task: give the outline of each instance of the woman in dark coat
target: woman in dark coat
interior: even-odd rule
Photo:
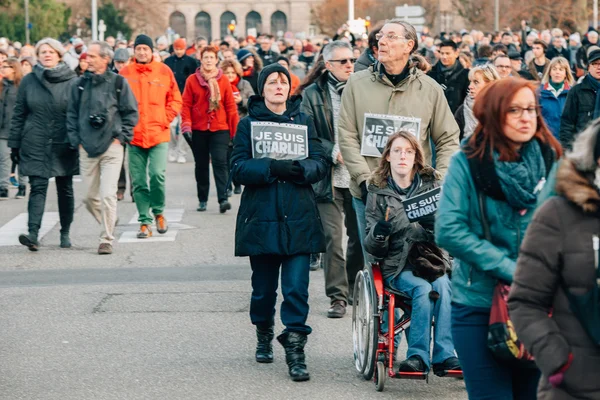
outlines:
[[[585,323],[596,323],[597,330],[600,316],[585,313],[584,325],[574,313],[566,292],[578,296],[588,294],[597,283],[597,270],[599,266],[600,189],[600,124],[598,120],[575,139],[573,150],[561,161],[556,177],[556,191],[559,195],[550,199],[538,210],[527,230],[518,260],[509,299],[510,314],[518,336],[533,355],[542,375],[537,399],[600,399],[600,355],[599,338],[593,339],[584,328]]]
[[[29,233],[20,235],[18,240],[32,251],[37,251],[39,246],[38,235],[44,211],[49,179],[55,176],[58,196],[58,202],[61,227],[60,247],[67,248],[71,246],[69,232],[74,212],[74,200],[72,178],[79,170],[78,150],[70,148],[66,130],[66,111],[69,94],[76,75],[61,59],[65,52],[61,44],[53,39],[47,38],[37,42],[36,51],[39,62],[34,68],[33,72],[24,78],[18,90],[17,99],[12,121],[8,145],[11,149],[11,156],[14,161],[19,163],[19,172],[30,178],[30,195],[28,204],[29,222],[28,220]]]
[[[277,287],[281,268],[281,283],[284,300],[281,307],[281,318],[286,330],[276,339],[284,346],[290,375],[295,382],[309,380],[305,362],[304,347],[311,329],[306,323],[308,313],[309,255],[325,251],[323,230],[311,184],[318,182],[325,177],[328,168],[311,118],[300,112],[301,98],[297,96],[290,98],[290,77],[288,71],[279,64],[271,64],[262,71],[258,80],[259,95],[251,97],[249,103],[249,116],[240,121],[234,141],[232,160],[232,176],[234,183],[245,185],[237,219],[235,243],[235,256],[249,256],[252,270],[252,293],[250,309],[251,322],[256,326],[258,342],[256,356],[257,362],[272,362],[273,356],[271,342],[274,336],[274,321]],[[251,132],[261,122],[280,124],[288,124],[287,128],[274,126],[271,132],[275,138],[279,128],[286,136],[292,129],[296,132],[301,130],[289,125],[296,125],[306,130],[307,134],[294,141],[289,139],[297,150],[303,142],[309,157],[291,156],[291,152],[265,150],[267,142],[254,139],[259,134]],[[262,133],[265,137],[270,134],[263,129]]]

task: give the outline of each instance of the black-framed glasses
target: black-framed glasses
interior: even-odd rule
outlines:
[[[538,108],[535,106],[526,107],[512,106],[507,111],[507,113],[510,117],[515,118],[521,118],[526,111],[530,117],[534,117],[538,115]]]
[[[338,62],[342,65],[346,65],[349,61],[351,64],[355,64],[357,60],[356,58],[351,58],[349,59],[331,60],[328,62]]]

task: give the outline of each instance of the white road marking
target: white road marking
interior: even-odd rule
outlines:
[[[163,214],[165,217],[168,223],[175,222],[181,222],[185,209],[181,208],[183,209],[165,209]],[[139,213],[136,212],[129,222],[129,224],[139,224],[138,217],[139,219]]]
[[[128,230],[122,233],[118,241],[120,243],[141,243],[166,242],[175,241],[179,230],[195,229],[195,227],[180,223],[183,217],[185,209],[181,209],[165,209],[164,214],[169,228],[166,234],[159,234],[156,228],[155,222],[153,222],[152,227],[153,236],[145,239],[137,239],[137,233],[139,225],[138,219],[139,214],[136,212],[127,225],[134,225],[136,230]]]
[[[0,228],[0,246],[13,246],[20,245],[18,238],[19,234],[28,233],[28,213],[21,213]],[[42,223],[38,236],[41,240],[59,221],[59,216],[58,212],[45,212],[43,216]]]

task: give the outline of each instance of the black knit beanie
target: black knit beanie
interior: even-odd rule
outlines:
[[[143,34],[141,34],[136,37],[134,44],[134,49],[139,45],[144,45],[148,46],[152,51],[153,49],[153,43],[152,39],[148,36]]]
[[[288,70],[284,67],[277,63],[273,63],[264,68],[260,73],[258,78],[257,87],[258,91],[257,95],[263,96],[264,87],[268,76],[274,73],[284,73],[288,79],[288,83],[290,83],[290,92],[291,90],[291,78]],[[288,97],[292,94],[289,92]]]

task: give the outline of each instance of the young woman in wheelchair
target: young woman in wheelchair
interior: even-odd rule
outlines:
[[[461,369],[455,353],[450,331],[451,287],[446,271],[450,268],[449,255],[435,247],[433,234],[434,216],[412,223],[410,223],[402,201],[441,186],[441,175],[431,167],[425,165],[423,151],[417,139],[409,132],[401,131],[390,136],[382,155],[379,167],[373,172],[368,185],[369,192],[366,211],[367,233],[365,244],[366,250],[379,260],[383,277],[386,285],[406,295],[412,301],[411,324],[408,335],[408,358],[399,364],[399,372],[427,372],[432,365],[436,375],[443,375],[444,371]],[[431,330],[432,316],[435,320],[433,357],[430,356]],[[436,250],[432,252],[423,252],[424,248]]]

